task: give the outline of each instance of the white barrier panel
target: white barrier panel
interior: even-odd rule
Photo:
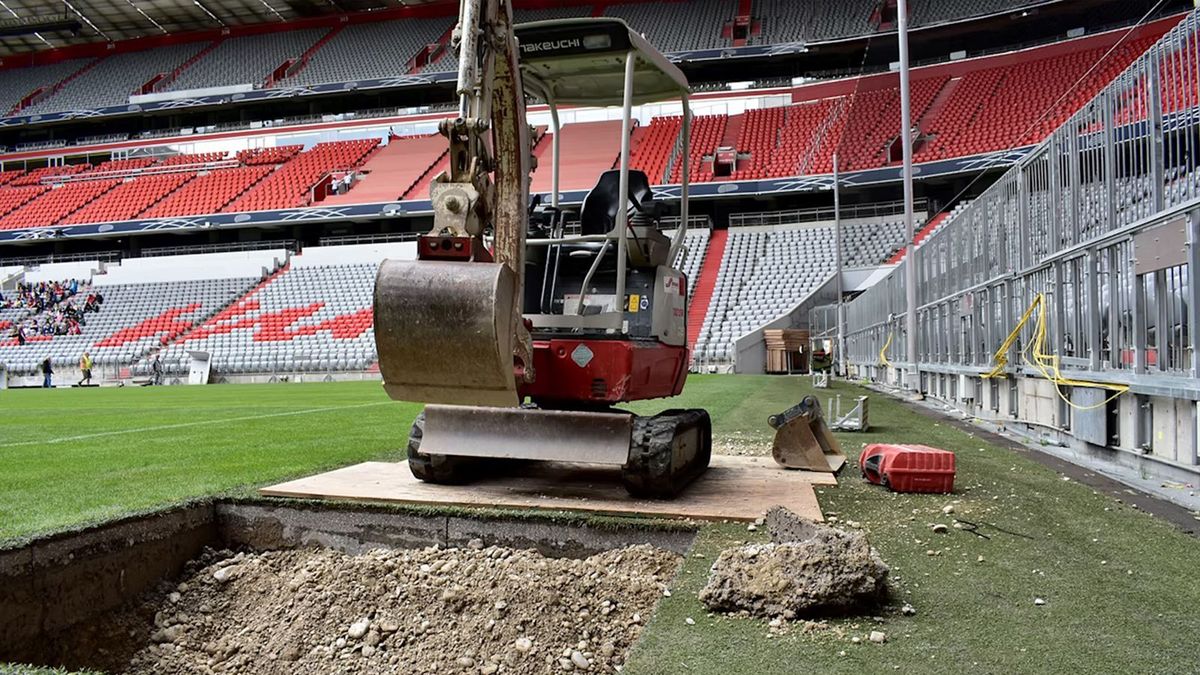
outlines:
[[[120,265],[108,265],[106,274],[98,276],[93,281],[98,286],[183,281],[252,277],[271,272],[287,260],[288,252],[283,249],[228,252],[125,259]]]
[[[147,94],[137,94],[129,96],[129,104],[138,104],[172,100],[197,98],[209,96],[218,96],[249,92],[254,90],[254,86],[247,83],[243,84],[173,91],[155,92]]]
[[[293,257],[291,263],[293,268],[329,265],[339,265],[381,263],[384,259],[403,260],[416,260],[416,241],[396,242],[361,244],[339,246],[305,247],[301,254]]]
[[[211,368],[211,356],[209,352],[199,351],[190,351],[189,354],[191,358],[189,370],[188,385],[201,385],[209,383]]]

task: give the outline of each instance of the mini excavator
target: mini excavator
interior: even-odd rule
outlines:
[[[621,403],[679,395],[687,378],[687,280],[678,267],[688,221],[689,88],[684,74],[622,21],[606,17],[513,24],[510,0],[462,0],[452,40],[458,49],[457,118],[445,120],[439,129],[449,142],[450,167],[431,184],[434,227],[417,241],[417,260],[386,260],[378,270],[374,298],[375,335],[385,389],[393,399],[426,403],[409,435],[408,462],[416,478],[432,483],[466,483],[499,460],[530,460],[619,466],[625,487],[635,497],[672,498],[709,467],[712,422],[705,410],[677,409],[644,417],[614,408]],[[559,206],[559,105],[623,107],[619,168],[602,172],[577,213]],[[668,99],[682,101],[681,220],[670,237],[659,228],[667,208],[655,199],[646,174],[630,168],[631,107]],[[552,190],[547,203],[528,197],[533,158],[525,107],[527,97],[547,103],[551,117]],[[567,218],[579,217],[580,234],[566,235]]]

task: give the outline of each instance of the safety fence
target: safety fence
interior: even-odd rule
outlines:
[[[923,388],[950,398],[983,402],[1016,418],[1017,392],[1013,376],[1024,374],[1053,382],[1062,406],[1054,426],[1069,428],[1072,412],[1100,406],[1127,389],[1134,395],[1200,400],[1200,363],[1196,358],[1199,289],[1193,281],[1200,255],[1200,9],[1192,12],[1028,155],[958,213],[947,219],[915,252],[917,311],[916,369],[922,373]],[[906,347],[905,263],[901,263],[886,278],[846,305],[846,359],[859,374],[877,379],[898,378],[899,368],[913,369]],[[1082,407],[1074,398],[1072,387],[1104,391],[1097,404]],[[1191,456],[1178,458],[1195,464],[1195,429]],[[1187,412],[1195,427],[1196,407]],[[1007,390],[1013,402],[1001,404]]]

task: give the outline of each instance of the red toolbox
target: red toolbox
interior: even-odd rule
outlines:
[[[876,484],[880,484],[897,492],[938,493],[952,493],[956,470],[954,453],[922,445],[869,444],[860,455],[860,470],[867,481]]]

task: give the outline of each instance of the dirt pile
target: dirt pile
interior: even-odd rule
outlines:
[[[770,544],[745,546],[724,550],[713,565],[708,582],[698,596],[713,611],[743,613],[757,617],[790,619],[842,614],[878,603],[886,597],[888,568],[862,533],[844,531],[801,519],[785,509],[777,507],[768,514],[767,521],[774,541]]]
[[[328,550],[238,554],[209,552],[192,562],[181,583],[156,609],[151,644],[134,655],[129,673],[507,673],[616,672],[681,562],[680,556],[645,545],[610,551],[583,560],[546,558],[533,551],[484,546],[476,540],[467,549],[378,550],[354,557]]]

